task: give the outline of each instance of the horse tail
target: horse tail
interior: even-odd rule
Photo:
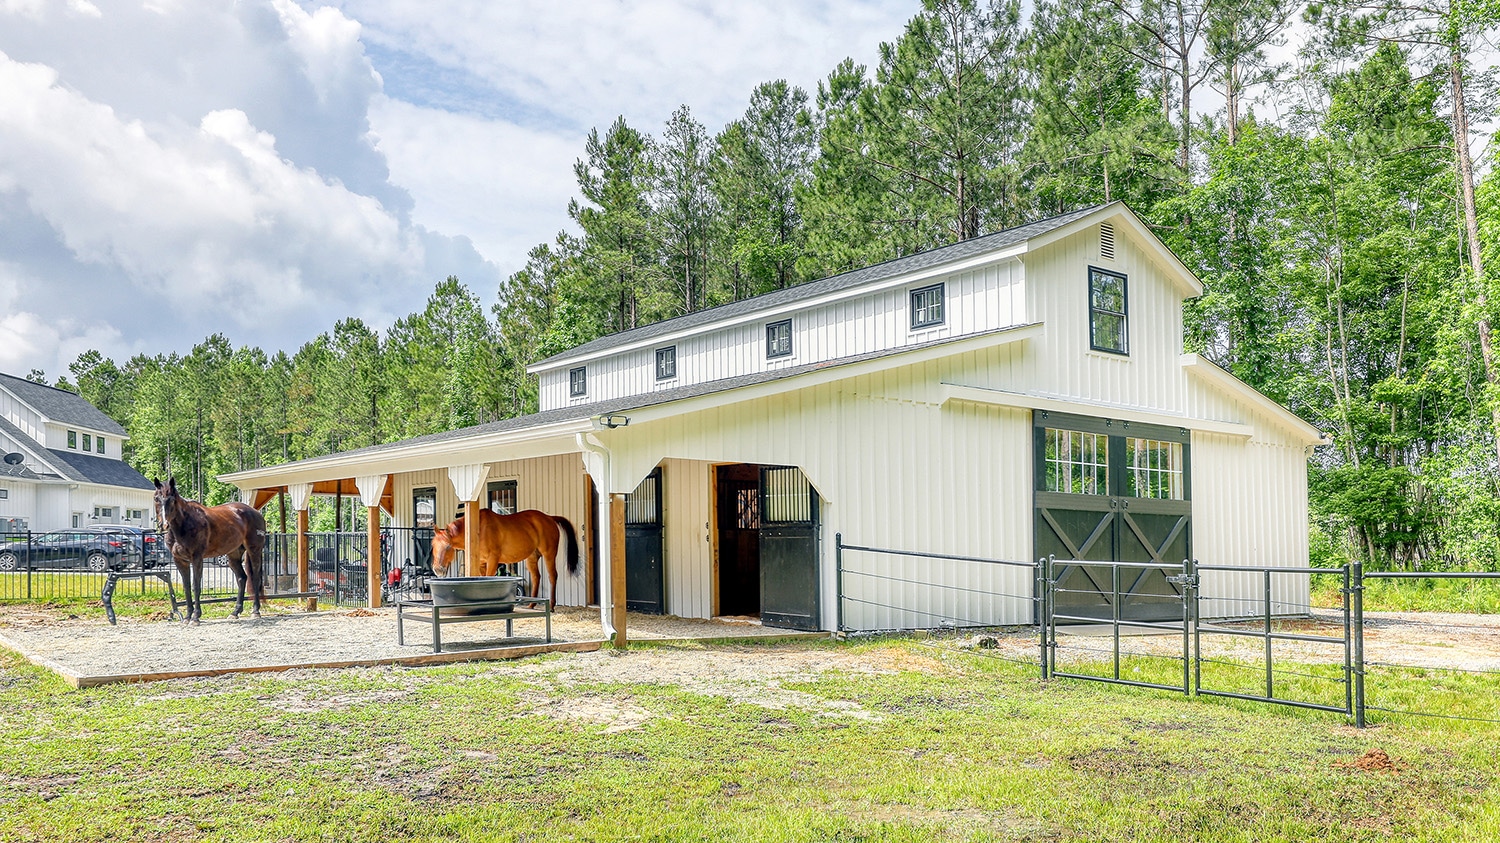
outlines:
[[[565,517],[555,517],[561,534],[565,537],[568,546],[566,559],[567,569],[570,575],[577,575],[579,571],[579,554],[578,543],[573,525]]]

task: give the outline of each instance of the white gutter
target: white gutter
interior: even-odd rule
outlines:
[[[610,551],[601,555],[605,560],[604,570],[600,571],[598,586],[600,595],[599,604],[603,633],[606,638],[613,641],[616,633],[612,623],[612,577],[613,566],[618,562],[613,557],[612,535],[610,535]],[[609,449],[588,434],[580,432],[575,435],[575,440],[581,450],[594,455],[600,459],[604,493],[603,499],[608,507],[612,485],[612,454]],[[595,501],[590,503],[596,507],[595,519],[600,519],[599,506]],[[612,527],[601,532],[609,536]],[[618,560],[619,564],[623,564],[623,560]],[[596,531],[596,536],[602,531]]]

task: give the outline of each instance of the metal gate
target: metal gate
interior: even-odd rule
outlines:
[[[1355,716],[1359,705],[1359,633],[1351,605],[1358,602],[1358,588],[1351,580],[1351,568],[1201,565],[1189,559],[1179,563],[1060,560],[1050,556],[1039,560],[1042,666],[1044,677],[1084,680],[1278,704]],[[1340,576],[1344,598],[1341,610],[1329,617],[1310,620],[1312,607],[1277,598],[1276,578]],[[1141,620],[1121,611],[1124,590],[1147,568],[1159,571],[1175,593],[1151,596],[1162,604],[1152,615],[1160,618],[1174,611],[1174,620]],[[1075,582],[1092,591],[1098,587],[1112,613],[1106,618],[1072,609]],[[1305,649],[1295,660],[1298,669],[1278,668],[1277,645],[1297,645]],[[1254,650],[1230,649],[1234,657],[1213,655],[1213,641],[1232,640],[1254,642]],[[1225,595],[1248,595],[1245,578],[1253,578],[1260,584],[1255,597]],[[1331,635],[1304,630],[1316,622],[1334,628]],[[1325,657],[1307,668],[1308,650],[1321,650]],[[1262,661],[1257,667],[1242,656],[1252,653]],[[1201,617],[1205,606],[1214,614],[1208,621]],[[1226,613],[1224,607],[1237,605],[1243,609]],[[1084,578],[1068,573],[1083,570]]]
[[[657,614],[665,614],[663,539],[662,473],[659,466],[632,492],[625,495],[625,522],[626,604],[629,611]]]
[[[761,470],[760,539],[761,620],[767,626],[807,630],[820,629],[817,565],[818,553],[818,496],[801,470],[795,467],[768,467]]]

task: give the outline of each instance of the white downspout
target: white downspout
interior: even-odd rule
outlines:
[[[601,471],[602,491],[601,500],[596,507],[595,523],[604,525],[604,530],[596,530],[596,538],[603,538],[600,557],[604,562],[599,573],[598,587],[602,629],[606,640],[613,640],[616,632],[612,622],[612,570],[616,562],[612,555],[612,540],[609,515],[612,483],[612,452],[587,433],[575,433],[576,442],[580,449],[598,457],[602,465]]]

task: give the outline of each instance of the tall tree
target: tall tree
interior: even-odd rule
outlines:
[[[796,193],[808,183],[817,136],[808,107],[808,93],[781,80],[757,85],[744,116],[730,123],[715,140],[711,185],[717,201],[717,240],[723,245],[718,255],[721,283],[731,301],[789,286],[801,279],[795,264],[804,247],[805,237]]]
[[[589,282],[582,287],[593,299],[585,305],[613,330],[623,330],[641,325],[640,299],[651,286],[656,274],[655,245],[648,193],[654,180],[650,139],[628,126],[623,117],[618,117],[601,139],[597,130],[591,130],[586,145],[586,158],[576,161],[574,170],[583,199],[570,201],[569,214],[584,232],[584,244],[578,267]]]
[[[652,290],[653,310],[668,316],[689,313],[704,308],[709,293],[707,289],[709,240],[716,206],[709,184],[710,141],[705,128],[693,118],[685,104],[673,112],[664,129],[660,141],[652,147],[652,205],[664,267],[661,276],[664,289]]]
[[[1145,212],[1181,184],[1172,166],[1174,142],[1172,129],[1147,88],[1147,75],[1141,61],[1129,48],[1131,36],[1111,4],[1097,0],[1074,3],[1061,0],[1042,0],[1036,5],[1023,49],[1023,61],[1030,77],[1033,91],[1030,128],[1022,155],[1022,182],[1036,215],[1044,216],[1121,198]]]
[[[872,85],[851,84],[843,78],[853,68],[840,66],[819,98],[839,110],[824,117],[821,160],[815,167],[809,221],[822,226],[822,217],[852,192],[877,189],[880,194],[855,200],[875,213],[864,222],[866,240],[879,244],[867,257],[882,259],[961,240],[1019,221],[1022,211],[1015,190],[1015,158],[1023,140],[1022,94],[1016,56],[1020,28],[1018,3],[974,0],[924,0],[923,9],[910,21],[898,42],[881,44],[881,59]],[[846,169],[863,169],[863,176],[846,181],[841,175]],[[847,100],[836,92],[841,89],[856,95]]]

